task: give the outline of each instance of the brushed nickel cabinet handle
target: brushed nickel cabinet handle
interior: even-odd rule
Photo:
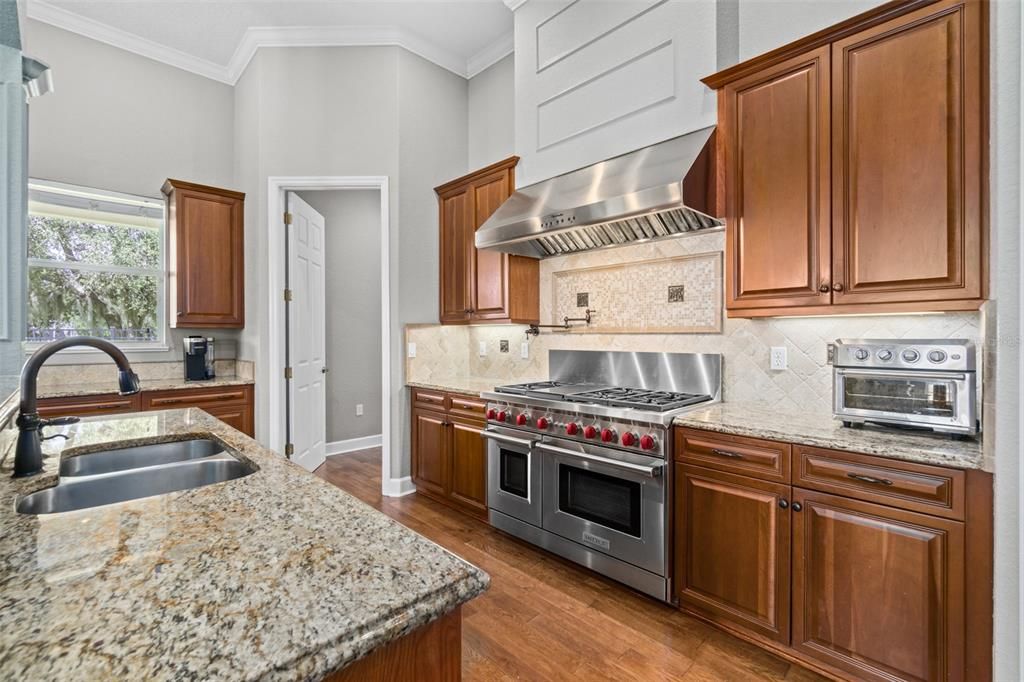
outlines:
[[[738,459],[743,459],[743,455],[736,453],[715,448],[711,450],[712,453],[721,456],[729,458]]]
[[[843,284],[841,283],[836,283],[832,285],[832,290],[836,292],[842,292],[844,288]]]
[[[872,484],[890,486],[895,483],[891,480],[882,478],[878,478],[854,473],[848,473],[847,476],[852,479]]]

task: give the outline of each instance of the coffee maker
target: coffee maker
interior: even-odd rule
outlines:
[[[184,339],[184,367],[186,381],[201,381],[215,378],[214,361],[214,339],[201,336],[189,336]]]

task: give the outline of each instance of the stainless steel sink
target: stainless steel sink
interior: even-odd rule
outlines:
[[[121,471],[209,457],[224,452],[224,447],[215,441],[207,439],[192,440],[164,443],[108,450],[65,458],[61,463],[59,472],[61,476],[87,476]]]
[[[204,456],[196,454],[194,458],[89,475],[61,476],[56,486],[26,495],[16,502],[16,511],[25,514],[45,514],[74,511],[175,492],[194,489],[243,477],[255,472],[256,468],[225,452]],[[192,450],[184,449],[177,452],[201,452],[206,445],[196,445]],[[112,454],[116,451],[93,454]],[[81,455],[86,459],[95,455]],[[216,446],[213,441],[205,441]],[[204,441],[191,441],[198,444]]]

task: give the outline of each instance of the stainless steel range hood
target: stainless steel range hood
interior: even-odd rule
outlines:
[[[712,126],[522,188],[509,197],[476,232],[475,247],[540,258],[669,237],[722,226],[725,222],[712,216],[714,203],[714,130]]]

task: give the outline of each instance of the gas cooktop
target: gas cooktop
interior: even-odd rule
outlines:
[[[674,410],[713,399],[710,395],[610,386],[596,384],[553,381],[542,381],[496,387],[495,392],[509,394],[561,400],[577,403],[629,408],[658,412]]]

